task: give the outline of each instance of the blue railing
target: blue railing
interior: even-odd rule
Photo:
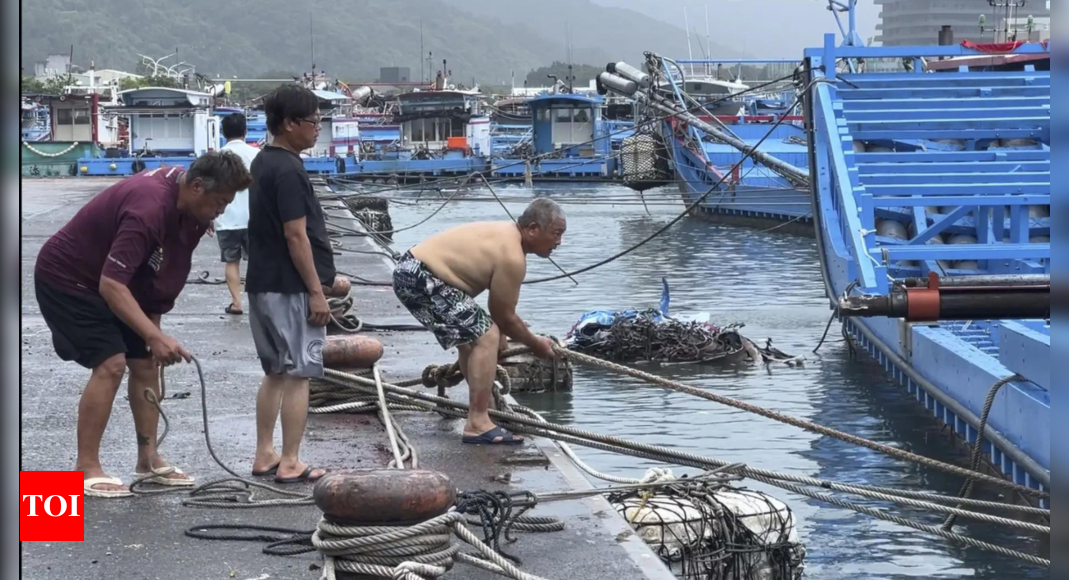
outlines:
[[[806,51],[814,84],[811,109],[817,167],[814,178],[826,234],[833,248],[849,261],[849,278],[857,282],[858,293],[887,294],[890,280],[935,271],[946,274],[1050,273],[1050,198],[1050,73],[1026,64],[1017,72],[925,72],[925,59],[987,54],[962,46],[896,47],[839,47],[829,34],[823,48]],[[906,59],[913,62],[912,72],[839,74],[835,66],[839,59]],[[1014,54],[1049,54],[1050,44],[1023,44]],[[878,231],[889,222],[898,222],[902,228],[887,228],[894,236]]]

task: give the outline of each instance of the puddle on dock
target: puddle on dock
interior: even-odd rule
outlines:
[[[813,239],[710,224],[689,217],[630,255],[577,278],[579,286],[567,280],[524,286],[518,311],[536,331],[563,337],[585,310],[655,307],[660,299],[660,278],[667,277],[672,289],[672,313],[711,311],[714,323],[744,322],[743,334],[759,343],[769,337],[781,351],[806,357],[806,367],[676,367],[652,370],[688,383],[929,456],[951,460],[951,447],[922,414],[921,409],[887,381],[885,372],[863,354],[852,362],[836,326],[818,355],[812,354],[830,316]],[[774,470],[848,482],[957,493],[961,482],[944,474],[705,401],[670,392],[596,369],[577,369],[573,394],[517,395],[521,403],[544,413],[547,419],[595,431]],[[756,483],[750,487],[771,493],[789,504],[801,523],[799,532],[808,549],[806,577],[819,579],[969,577],[993,579],[1050,577],[1048,573],[991,554],[961,547]],[[620,186],[559,184],[528,189],[516,185],[496,188],[515,217],[535,192],[565,202],[569,230],[553,259],[568,271],[587,266],[627,248],[654,233],[683,209],[673,189],[647,191],[648,214],[635,193]],[[485,189],[467,194],[480,199],[453,202],[422,226],[395,234],[393,249],[402,252],[425,237],[462,222],[508,218]],[[995,544],[1030,553],[1050,552],[1036,538],[969,522],[968,534]],[[579,455],[596,469],[640,478],[651,462],[577,447]],[[425,219],[440,206],[436,193],[425,193],[420,204],[390,203],[394,227],[402,229]],[[530,257],[529,279],[559,274],[548,261]],[[943,521],[937,515],[906,511],[909,516],[935,525]],[[416,193],[393,193],[391,199],[414,201]]]

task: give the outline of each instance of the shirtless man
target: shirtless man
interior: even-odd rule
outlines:
[[[540,197],[531,203],[517,222],[477,222],[456,227],[434,236],[415,246],[403,256],[395,269],[393,283],[395,294],[417,320],[433,332],[443,349],[458,348],[460,369],[469,384],[470,408],[462,442],[474,444],[523,444],[523,439],[494,424],[488,415],[499,352],[506,345],[505,336],[525,344],[538,358],[554,358],[554,343],[551,339],[533,334],[515,311],[522,283],[526,275],[526,254],[534,254],[547,259],[559,245],[567,227],[564,213],[557,203]],[[489,289],[489,315],[473,300]]]

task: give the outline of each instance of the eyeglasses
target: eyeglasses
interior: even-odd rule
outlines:
[[[314,126],[320,126],[322,123],[322,117],[317,117],[312,119],[302,118],[297,120],[300,124],[306,123],[310,124]]]

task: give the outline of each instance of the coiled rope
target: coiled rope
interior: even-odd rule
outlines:
[[[363,330],[372,331],[412,331],[423,332],[428,330],[421,325],[403,324],[378,324],[365,322],[352,312],[354,305],[354,298],[350,294],[343,297],[327,298],[328,305],[331,315],[331,324],[339,331],[349,334],[356,334]]]

